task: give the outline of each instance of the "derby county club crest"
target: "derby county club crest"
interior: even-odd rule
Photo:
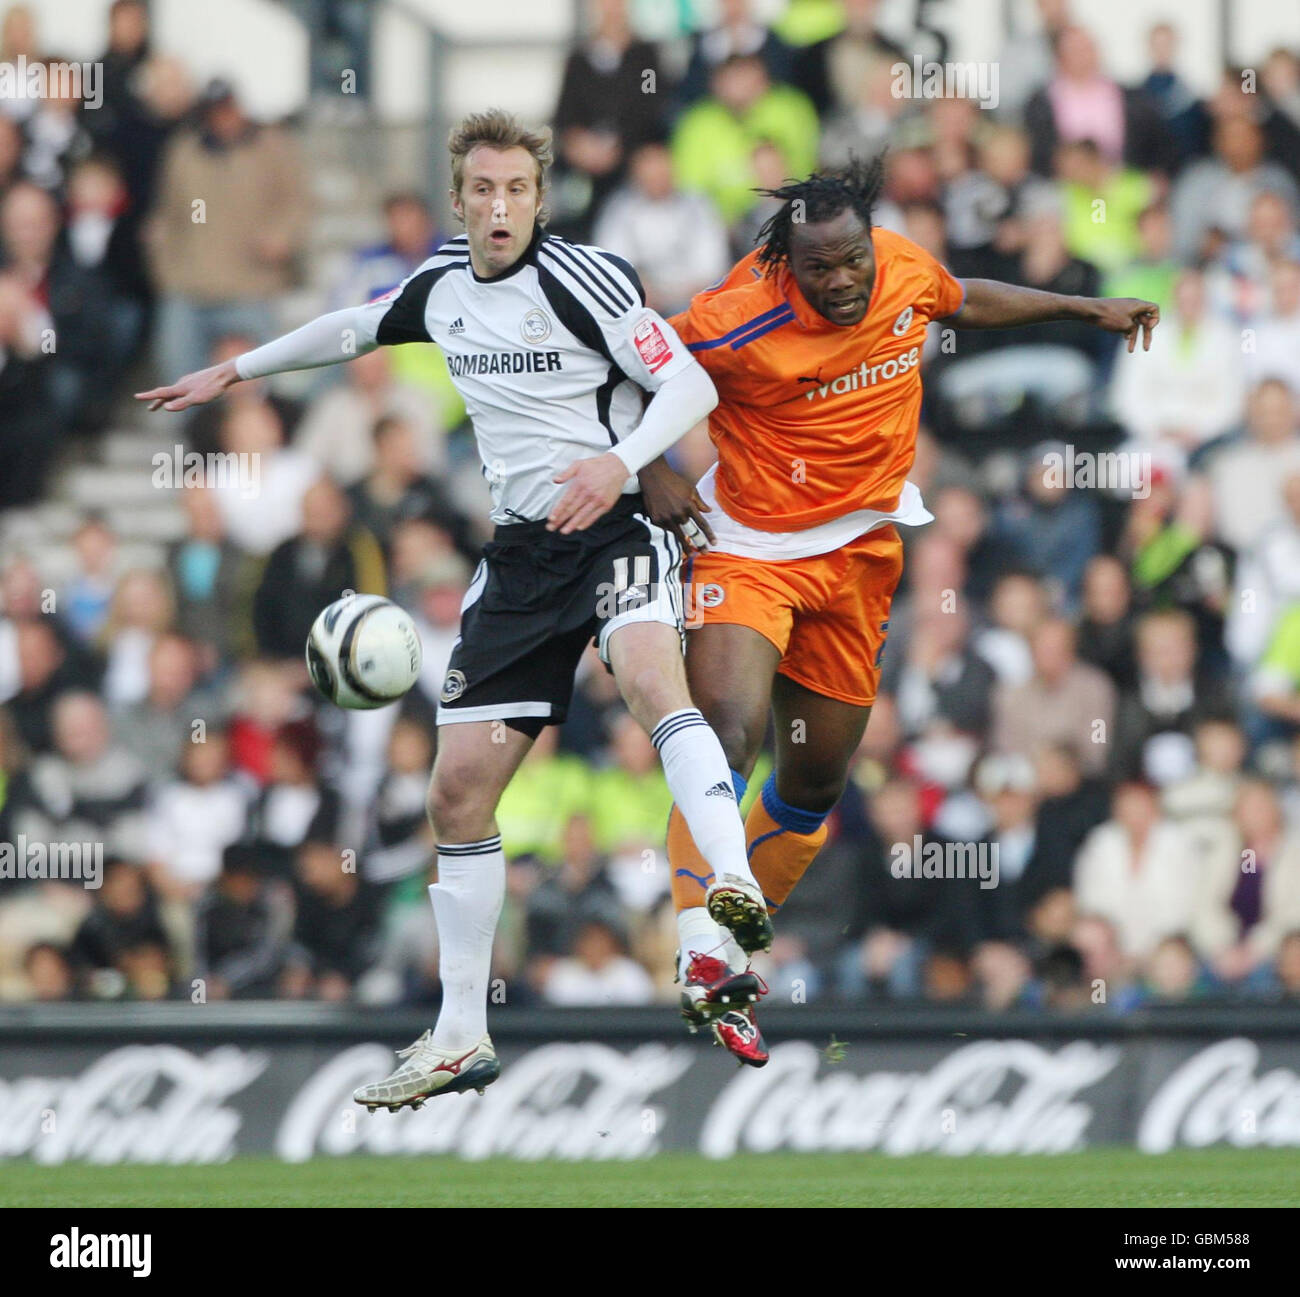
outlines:
[[[530,344],[539,344],[549,339],[552,329],[551,322],[548,315],[539,308],[534,308],[526,313],[521,323],[521,335],[524,341]]]

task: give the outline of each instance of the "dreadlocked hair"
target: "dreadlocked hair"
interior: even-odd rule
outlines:
[[[782,206],[760,228],[756,241],[762,244],[757,259],[768,275],[774,274],[778,267],[789,262],[791,233],[795,224],[831,219],[847,209],[852,209],[869,228],[874,207],[884,186],[884,152],[869,161],[853,157],[844,168],[823,172],[815,172],[803,180],[772,189],[761,189],[759,193],[782,201]]]

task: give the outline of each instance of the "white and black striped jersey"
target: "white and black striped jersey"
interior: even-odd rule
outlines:
[[[642,388],[652,392],[695,361],[669,324],[645,304],[644,292],[632,266],[612,253],[547,234],[539,226],[526,252],[510,269],[486,280],[472,270],[466,236],[451,239],[397,288],[363,308],[365,342],[386,345],[433,340],[443,349],[453,383],[465,401],[491,490],[495,523],[543,520],[568,485],[555,485],[553,478],[573,462],[607,450],[634,430],[643,414]],[[630,477],[624,493],[638,489]]]

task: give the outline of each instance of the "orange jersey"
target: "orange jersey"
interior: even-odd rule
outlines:
[[[856,327],[835,326],[809,306],[787,266],[768,278],[752,252],[715,288],[699,294],[671,323],[718,388],[719,404],[710,416],[710,436],[718,451],[717,499],[728,514],[749,527],[776,532],[799,531],[859,510],[894,511],[913,461],[922,397],[920,357],[928,321],[954,314],[964,302],[964,288],[936,259],[908,239],[878,227],[871,230],[877,269],[868,312]]]

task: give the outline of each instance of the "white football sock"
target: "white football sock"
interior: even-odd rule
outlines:
[[[659,753],[668,786],[685,819],[695,844],[718,879],[725,874],[738,877],[756,886],[747,858],[744,823],[739,810],[727,760],[717,737],[696,707],[670,713],[657,724],[650,738]]]
[[[750,956],[745,953],[729,930],[719,928],[725,942],[723,956],[725,961],[732,970],[738,972],[748,969],[751,961]]]
[[[679,945],[679,976],[684,982],[693,952],[727,960],[726,942],[729,934],[715,923],[703,906],[694,906],[678,911],[677,918]]]
[[[437,845],[438,882],[428,888],[435,914],[439,943],[439,962],[443,1000],[431,1042],[439,1048],[470,1049],[486,1032],[486,1005],[495,932],[504,897],[506,864],[499,834],[490,838],[467,844]]]

